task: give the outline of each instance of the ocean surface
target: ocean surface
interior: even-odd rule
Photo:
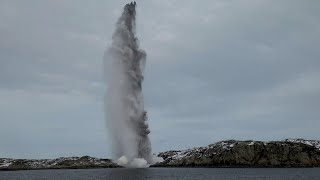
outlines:
[[[95,169],[73,170],[42,170],[20,171],[0,171],[0,180],[11,180],[9,179],[26,180],[32,179],[35,180],[39,179],[58,180],[91,180],[96,179],[119,180],[135,180],[133,179],[142,180],[182,180],[218,180],[222,179],[227,180],[244,180],[248,179],[275,180],[320,180],[320,168],[268,168],[157,168],[135,169],[117,168],[119,169]]]

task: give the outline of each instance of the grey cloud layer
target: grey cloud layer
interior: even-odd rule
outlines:
[[[319,13],[317,9],[320,5],[318,1],[251,1],[247,0],[239,1],[181,1],[139,0],[138,5],[138,18],[137,31],[142,46],[148,53],[148,62],[146,69],[144,93],[149,114],[152,143],[156,151],[200,145],[227,138],[256,139],[279,139],[289,137],[320,138],[316,127],[320,126],[320,114],[317,109],[320,105],[320,89],[318,83],[320,79],[320,63],[319,59],[320,33]],[[114,25],[125,1],[41,1],[33,0],[24,2],[4,0],[0,2],[0,124],[1,156],[26,157],[50,156],[54,157],[71,152],[75,154],[90,154],[98,156],[107,156],[108,146],[104,127],[103,106],[104,86],[102,80],[102,55],[111,38]],[[21,152],[22,147],[27,151]],[[163,124],[170,124],[169,128]],[[88,144],[93,147],[87,149]]]

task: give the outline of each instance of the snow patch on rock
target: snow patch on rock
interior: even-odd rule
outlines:
[[[320,150],[320,141],[318,140],[312,140],[296,139],[287,139],[284,141],[289,142],[296,143],[300,143],[315,147],[316,148]]]
[[[254,141],[253,141],[248,144],[250,146],[254,145]]]

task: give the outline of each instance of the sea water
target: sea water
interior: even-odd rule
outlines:
[[[151,168],[139,169],[117,168],[111,169],[93,169],[71,170],[41,170],[19,171],[4,171],[0,172],[0,179],[6,180],[15,179],[27,180],[32,179],[42,179],[77,180],[89,180],[93,179],[116,180],[158,180],[211,180],[209,179],[216,180],[222,179],[229,180],[247,180],[245,179],[272,180],[320,180],[320,168]]]

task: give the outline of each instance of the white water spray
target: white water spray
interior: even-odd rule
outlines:
[[[113,141],[114,158],[118,159],[118,163],[124,166],[145,166],[152,163],[151,144],[148,135],[150,132],[148,128],[146,111],[144,109],[144,104],[142,92],[143,70],[146,60],[146,53],[139,48],[138,40],[135,34],[135,30],[136,2],[125,5],[124,10],[116,25],[116,29],[113,35],[111,47],[109,47],[104,56],[104,67],[107,85],[108,86],[105,103],[106,107],[106,112],[107,126]]]

